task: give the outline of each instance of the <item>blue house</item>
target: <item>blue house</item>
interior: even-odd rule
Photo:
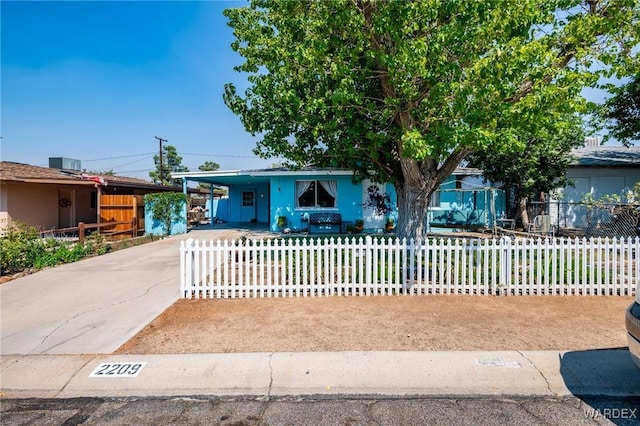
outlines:
[[[209,171],[174,173],[171,177],[183,179],[185,191],[189,182],[205,183],[228,188],[228,198],[212,201],[210,208],[212,218],[233,223],[252,223],[268,224],[271,231],[278,232],[287,228],[296,231],[314,228],[314,217],[332,218],[339,215],[341,233],[359,219],[363,219],[365,231],[377,232],[383,230],[387,218],[397,218],[396,195],[393,184],[378,184],[370,181],[354,182],[352,172],[348,170],[307,168],[302,170],[291,170],[283,168],[257,170]],[[435,228],[465,227],[469,226],[492,227],[505,209],[504,193],[498,189],[482,187],[480,170],[461,168],[456,170],[433,196],[429,217],[424,220]],[[320,232],[326,231],[337,232],[337,228],[328,226],[316,229]]]

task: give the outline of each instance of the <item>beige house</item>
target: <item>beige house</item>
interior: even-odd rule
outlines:
[[[172,187],[160,186],[145,180],[120,176],[100,175],[87,174],[79,171],[79,160],[51,161],[61,159],[50,159],[50,165],[75,166],[74,169],[51,167],[43,167],[4,161],[0,162],[0,229],[17,220],[44,230],[76,227],[79,222],[90,223],[99,223],[111,220],[105,208],[101,206],[107,196],[118,195],[139,196],[128,199],[140,200],[144,194],[162,191],[182,191],[182,187]],[[144,221],[144,214],[136,216]]]

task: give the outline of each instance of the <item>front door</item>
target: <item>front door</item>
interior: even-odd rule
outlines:
[[[256,194],[255,190],[247,190],[242,192],[241,216],[240,219],[241,222],[249,222],[253,221],[257,218],[256,209]]]
[[[58,193],[58,228],[69,228],[75,226],[75,202],[74,191],[70,190],[59,190]]]

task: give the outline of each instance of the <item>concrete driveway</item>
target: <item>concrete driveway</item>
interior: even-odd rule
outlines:
[[[90,354],[111,353],[133,336],[179,298],[179,245],[181,240],[189,238],[202,239],[232,239],[244,234],[254,235],[267,232],[255,227],[217,226],[213,229],[209,227],[200,228],[183,235],[169,237],[161,240],[37,272],[31,275],[11,281],[0,286],[0,354]]]

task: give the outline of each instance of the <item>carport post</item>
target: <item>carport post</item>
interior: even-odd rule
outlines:
[[[184,216],[186,226],[188,226],[189,222],[188,215],[189,204],[189,200],[188,199],[184,206],[183,211],[183,218]],[[188,198],[187,183],[187,178],[183,178],[182,181],[183,188],[183,192]]]
[[[214,226],[213,208],[214,206],[214,185],[210,183],[210,198],[209,203],[210,201],[209,212],[209,217],[210,227],[213,228]]]

